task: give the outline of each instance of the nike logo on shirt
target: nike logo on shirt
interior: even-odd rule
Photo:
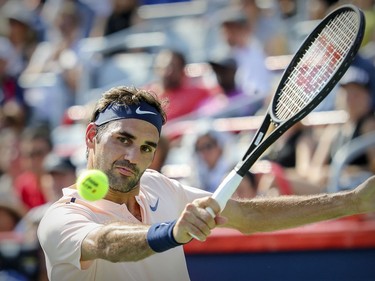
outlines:
[[[140,105],[136,110],[136,113],[141,115],[146,114],[150,114],[157,115],[155,112],[142,110],[140,109]]]
[[[159,201],[159,198],[158,198],[154,206],[150,205],[149,204],[151,211],[155,212],[157,210]]]

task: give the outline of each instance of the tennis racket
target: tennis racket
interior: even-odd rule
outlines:
[[[313,110],[327,96],[349,67],[358,51],[362,41],[365,25],[365,19],[362,11],[353,5],[344,5],[333,11],[323,19],[304,41],[285,70],[270,104],[262,124],[256,133],[247,151],[235,167],[222,182],[212,196],[219,204],[222,211],[240,183],[245,174],[269,146],[275,142],[283,133]],[[214,218],[212,209],[207,209]]]

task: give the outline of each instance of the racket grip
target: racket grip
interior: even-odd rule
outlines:
[[[215,214],[213,210],[211,209],[213,208],[207,207],[206,210],[209,214],[210,212],[210,215],[213,217],[211,218],[215,218]]]
[[[242,176],[238,174],[235,170],[232,170],[225,178],[218,187],[213,194],[211,197],[217,201],[220,207],[220,211],[222,211],[225,207],[227,202],[232,196],[241,182],[243,178]],[[207,209],[211,214],[211,215],[215,216],[211,208],[210,211]]]
[[[232,170],[226,177],[219,186],[213,194],[211,197],[217,201],[220,207],[220,211],[222,211],[225,207],[228,200],[230,199],[242,180],[243,177],[238,174],[235,170]],[[206,209],[214,219],[215,215],[216,216],[212,208],[208,207]],[[190,233],[189,234],[190,236],[195,239],[201,241],[200,239],[199,239],[194,235]]]

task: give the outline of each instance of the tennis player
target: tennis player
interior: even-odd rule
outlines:
[[[49,279],[61,281],[68,280],[93,281],[124,280],[176,280],[185,281],[189,279],[182,246],[192,239],[189,233],[204,241],[212,229],[219,226],[236,229],[246,234],[290,228],[309,223],[356,214],[375,211],[375,177],[371,178],[353,190],[340,193],[309,196],[292,196],[269,198],[261,198],[244,201],[230,200],[224,210],[219,214],[219,206],[210,196],[208,192],[181,184],[147,168],[152,162],[165,119],[164,104],[147,91],[134,88],[116,87],[106,92],[98,102],[86,131],[87,159],[87,169],[101,169],[109,176],[110,190],[104,199],[92,202],[86,201],[80,198],[74,185],[63,189],[63,197],[50,207],[43,218],[38,229],[38,237],[45,254]],[[214,219],[206,210],[209,206],[217,215]]]

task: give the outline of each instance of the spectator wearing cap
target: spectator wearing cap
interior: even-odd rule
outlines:
[[[46,196],[48,202],[54,201],[62,196],[61,188],[72,185],[76,179],[76,166],[72,162],[68,156],[60,156],[54,153],[50,153],[46,158],[43,165],[46,176],[44,180],[45,184],[48,184],[47,189],[45,186]]]
[[[228,55],[210,60],[209,63],[216,78],[220,91],[225,95],[219,95],[208,103],[202,110],[205,116],[218,117],[230,117],[247,116],[253,114],[258,107],[257,103],[254,108],[253,100],[243,93],[236,83],[237,63],[233,56],[229,55]]]
[[[372,61],[361,54],[357,54],[352,64],[352,66],[354,66],[365,71],[367,75],[369,78],[368,82],[366,83],[366,87],[370,90],[371,98],[371,102],[373,110],[375,111],[375,66],[373,62]]]
[[[252,29],[246,17],[242,11],[235,8],[231,8],[223,12],[222,19],[220,24],[222,37],[229,48],[229,54],[235,59],[237,66],[237,70],[235,74],[235,81],[237,89],[250,97],[254,104],[254,113],[261,107],[264,99],[269,95],[271,88],[272,77],[270,72],[265,65],[265,61],[266,55],[258,41],[252,32]]]
[[[336,97],[336,108],[347,112],[348,116],[348,120],[344,123],[339,125],[330,125],[326,127],[324,132],[320,136],[318,145],[311,162],[312,168],[309,173],[311,179],[316,183],[326,183],[329,165],[332,159],[339,148],[360,136],[368,133],[375,132],[375,118],[372,106],[371,81],[371,74],[360,64],[352,64],[339,82],[340,88]],[[343,178],[348,178],[347,183],[340,188],[345,189],[367,176],[375,173],[375,148],[369,148],[360,155],[348,163],[347,167],[343,173]],[[314,167],[315,172],[311,172]]]
[[[216,76],[218,83],[227,97],[234,97],[239,95],[243,93],[237,88],[235,81],[235,76],[237,69],[237,64],[235,59],[231,56],[225,56],[222,58],[210,60],[209,63]]]

